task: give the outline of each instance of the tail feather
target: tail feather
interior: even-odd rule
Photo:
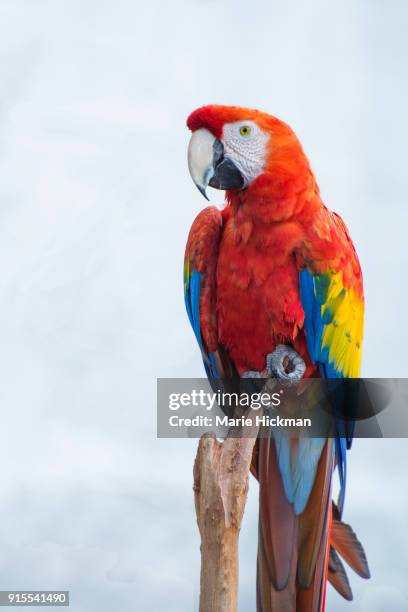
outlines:
[[[331,479],[333,468],[333,441],[329,439],[325,446],[320,459],[313,488],[305,510],[299,517],[300,524],[299,531],[299,552],[298,573],[297,577],[299,585],[305,589],[308,589],[313,579],[318,558],[319,552],[326,547],[329,518],[331,507]]]
[[[291,567],[294,545],[297,538],[297,520],[294,511],[285,494],[279,470],[274,442],[269,438],[261,438],[259,441],[258,472],[260,487],[260,526],[259,537],[262,544],[261,557],[266,563],[268,568],[270,581],[277,591],[283,590],[288,583]]]
[[[365,552],[361,544],[351,526],[334,518],[330,535],[332,545],[345,561],[359,576],[366,579],[370,578],[370,572]]]
[[[303,514],[296,515],[286,496],[279,468],[277,454],[273,439],[260,438],[257,443],[253,458],[252,473],[258,478],[260,486],[260,513],[257,573],[257,612],[324,612],[327,580],[347,600],[351,601],[353,597],[345,568],[339,556],[362,577],[368,578],[370,574],[364,550],[351,527],[341,521],[338,509],[331,499],[331,483],[333,468],[333,440],[327,441],[320,458],[312,491]]]
[[[258,441],[258,447],[255,455],[257,466],[252,470],[258,477],[260,485],[260,515],[257,582],[257,612],[322,612],[324,605],[328,550],[328,532],[331,513],[331,475],[333,467],[333,447],[331,439],[326,443],[318,465],[315,482],[308,502],[304,512],[298,517],[287,499],[279,469],[274,440],[263,438]]]
[[[344,565],[333,547],[331,545],[330,550],[328,573],[328,579],[331,584],[342,597],[349,601],[353,600],[353,595]]]
[[[296,567],[296,537],[293,543],[294,553],[292,557],[290,573],[287,585],[283,590],[276,590],[271,581],[269,569],[269,565],[266,558],[264,544],[264,538],[260,531],[259,538],[257,569],[257,612],[269,612],[273,611],[282,612],[293,612],[296,608],[296,589],[295,585]]]
[[[296,612],[324,612],[325,607],[326,589],[326,583],[328,567],[329,547],[328,531],[329,533],[332,518],[331,515],[331,506],[329,502],[326,508],[326,520],[322,536],[311,585],[306,589],[298,588]],[[321,464],[325,464],[324,455],[321,459]],[[329,453],[328,444],[325,451]],[[331,488],[329,487],[329,495]]]

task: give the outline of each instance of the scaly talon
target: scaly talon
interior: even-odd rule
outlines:
[[[246,371],[248,372],[244,372],[241,376],[243,378],[261,378],[261,373],[257,371]]]
[[[302,358],[292,347],[281,344],[275,348],[273,352],[267,355],[267,370],[270,377],[279,379],[285,384],[290,385],[295,384],[300,381],[303,376],[306,369],[306,364]]]

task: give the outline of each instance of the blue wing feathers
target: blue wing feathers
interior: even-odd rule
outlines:
[[[305,269],[299,273],[299,280],[301,299],[302,304],[305,314],[305,327],[309,353],[313,362],[315,362],[315,349],[313,339],[316,335],[315,331],[316,319],[314,312],[314,288],[313,279],[310,273]]]
[[[196,337],[201,349],[202,349],[202,341],[200,327],[200,290],[201,276],[198,271],[193,271],[189,283],[189,289],[191,310],[192,320],[192,326]]]
[[[208,355],[209,371],[212,378],[218,378],[219,376],[217,369],[216,364],[215,358],[213,353],[209,352]]]
[[[312,362],[318,364],[321,377],[326,378],[342,378],[342,374],[329,359],[329,347],[322,347],[324,327],[333,320],[333,312],[328,308],[323,309],[322,306],[326,303],[329,285],[329,278],[324,275],[314,275],[304,268],[299,274],[299,283],[302,306],[305,314],[305,326],[307,345]],[[347,471],[346,458],[346,448],[351,445],[351,440],[346,443],[344,425],[337,420],[337,437],[335,443],[335,449],[340,485],[339,508],[341,514],[344,504]],[[344,296],[342,291],[337,299],[341,300]]]
[[[210,352],[206,353],[204,349],[201,332],[200,323],[200,302],[201,276],[200,272],[194,270],[188,280],[185,290],[185,301],[188,317],[201,350],[205,369],[207,376],[214,378],[218,378],[219,376],[216,365],[214,354]]]

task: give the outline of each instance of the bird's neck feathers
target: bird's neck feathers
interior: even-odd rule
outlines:
[[[232,216],[249,217],[255,222],[263,224],[276,223],[292,220],[305,221],[312,220],[313,216],[318,213],[323,205],[321,201],[319,191],[316,180],[310,168],[309,161],[299,146],[281,150],[281,154],[275,154],[267,163],[263,173],[252,182],[249,187],[241,191],[231,191],[226,193],[226,197]]]

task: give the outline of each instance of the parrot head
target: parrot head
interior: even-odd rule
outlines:
[[[199,191],[208,199],[206,192],[207,186],[227,191],[227,195],[237,191],[262,189],[264,193],[266,187],[275,192],[277,198],[282,197],[282,190],[291,191],[289,185],[296,181],[298,188],[301,177],[311,175],[308,161],[296,136],[289,126],[282,121],[266,113],[245,108],[214,105],[208,105],[200,108],[191,113],[187,120],[187,125],[192,134],[188,149],[188,165],[191,176]]]

